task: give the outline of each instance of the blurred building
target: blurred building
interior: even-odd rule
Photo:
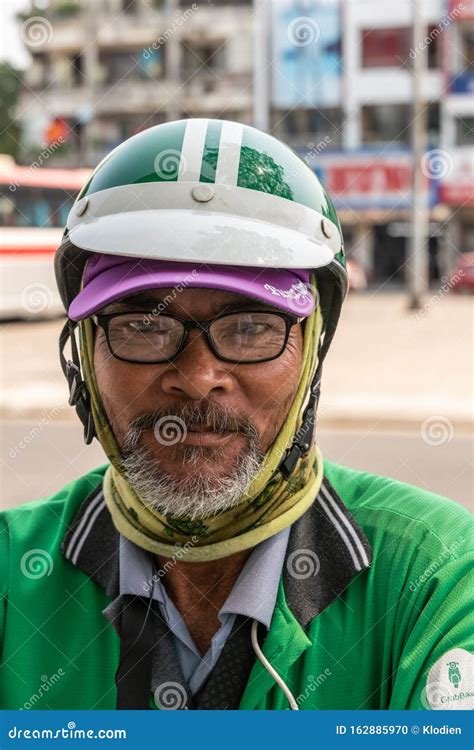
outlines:
[[[447,10],[451,17],[456,10],[456,19],[447,30],[444,51],[443,68],[445,91],[441,107],[440,140],[442,147],[448,151],[452,158],[452,167],[441,181],[439,200],[452,207],[453,217],[450,227],[450,240],[462,252],[474,251],[474,0],[465,0],[460,3],[455,0],[450,0]]]
[[[439,0],[424,3],[423,11],[426,33],[423,50],[412,49],[413,3],[409,0],[385,2],[378,0],[314,0],[310,5],[292,0],[280,0],[273,4],[272,25],[274,72],[272,87],[272,126],[276,134],[290,141],[321,176],[334,197],[342,220],[348,252],[366,269],[373,282],[402,282],[411,226],[411,186],[412,58],[417,54],[425,54],[425,71],[421,89],[425,108],[428,157],[425,162],[429,209],[429,256],[431,281],[444,275],[456,263],[458,251],[474,250],[474,133],[473,129],[474,93],[473,47],[474,43],[474,3]]]
[[[425,41],[422,50],[413,49],[411,29],[413,9],[412,0],[219,0],[191,3],[178,0],[52,0],[46,14],[52,33],[27,45],[32,56],[18,110],[26,143],[53,142],[63,133],[64,143],[51,159],[51,165],[94,166],[111,148],[139,130],[168,120],[189,116],[220,117],[254,123],[258,107],[272,132],[289,142],[329,187],[341,215],[348,250],[376,284],[402,283],[411,226],[411,166],[410,139],[412,95],[411,63],[415,54],[425,55],[426,67],[422,84],[429,155],[425,163],[429,209],[430,280],[440,279],[454,264],[459,251],[474,251],[474,199],[472,188],[474,173],[474,74],[472,65],[474,42],[474,0],[430,0],[424,4]],[[255,25],[254,6],[266,6],[265,29],[256,32],[265,49],[254,43]],[[254,68],[258,79],[266,82],[253,97]]]
[[[33,60],[26,73],[26,84],[18,109],[24,122],[26,142],[34,142],[42,137],[51,142],[61,132],[65,137],[65,144],[55,156],[55,161],[74,166],[94,165],[115,146],[139,130],[170,120],[188,116],[201,117],[225,116],[250,123],[252,114],[251,71],[252,10],[250,1],[190,3],[176,0],[53,0],[45,12],[47,27],[41,28],[28,46]]]

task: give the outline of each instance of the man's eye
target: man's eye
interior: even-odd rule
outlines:
[[[262,322],[241,322],[229,327],[225,334],[230,336],[234,335],[251,337],[252,336],[260,336],[271,332],[272,326]]]
[[[262,323],[245,323],[236,327],[236,332],[241,334],[250,335],[254,335],[262,333],[266,330],[268,330],[268,326],[267,326]]]
[[[128,321],[127,327],[133,330],[140,332],[149,332],[154,330],[154,326],[149,320],[143,319],[144,320]]]
[[[125,330],[149,335],[150,334],[156,335],[165,334],[168,332],[168,328],[160,324],[159,322],[151,321],[145,318],[143,318],[136,320],[129,320],[124,323]]]

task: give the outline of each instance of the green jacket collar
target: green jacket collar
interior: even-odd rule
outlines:
[[[292,527],[276,604],[271,626],[262,647],[263,652],[274,668],[284,677],[291,666],[312,643],[306,632],[310,622],[342,594],[353,578],[370,566],[371,548],[366,536],[329,481],[325,476],[320,491],[313,505]],[[101,483],[84,501],[63,538],[61,549],[63,555],[104,589],[112,601],[119,595],[119,551],[120,536],[113,523],[105,502]],[[252,671],[241,702],[241,708],[253,708],[264,700],[266,692],[275,687],[274,681],[258,660]]]
[[[368,568],[371,562],[371,547],[364,533],[328,480],[324,478],[322,486],[315,502],[307,512],[293,525],[289,541],[286,560],[270,630],[262,647],[264,655],[284,680],[291,667],[313,643],[306,632],[310,622],[343,593],[353,578]],[[275,681],[258,660],[251,673],[240,704],[240,709],[251,709],[264,707],[266,693],[275,687]]]

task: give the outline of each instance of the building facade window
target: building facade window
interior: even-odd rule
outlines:
[[[439,102],[430,102],[426,111],[426,124],[428,144],[432,147],[439,145],[440,139],[440,106]]]
[[[411,29],[407,27],[399,27],[395,28],[371,29],[361,31],[362,63],[362,68],[385,67],[397,67],[410,64]],[[440,67],[440,43],[439,38],[442,32],[439,25],[431,25],[427,27],[425,40],[426,64],[429,69],[435,69]]]
[[[200,42],[196,40],[182,42],[182,72],[184,80],[188,79],[198,72],[203,75],[208,74],[214,78],[218,75],[225,72],[226,68],[226,51],[224,41],[214,42]]]
[[[459,53],[461,56],[461,69],[465,69],[466,65],[470,67],[471,72],[474,72],[474,28],[472,24],[459,24],[458,28],[459,32]]]
[[[366,68],[379,67],[398,67],[405,61],[409,54],[410,36],[410,32],[409,28],[398,27],[400,28],[370,29],[361,31],[362,61],[362,67]]]
[[[441,67],[441,52],[440,35],[442,32],[439,27],[439,25],[431,25],[428,29],[427,38],[431,41],[426,45],[427,65],[428,69],[436,69]]]
[[[456,145],[461,146],[474,146],[474,117],[458,117],[456,120]]]
[[[342,142],[342,131],[343,117],[341,108],[307,109],[299,109],[287,110],[275,109],[272,113],[272,131],[275,136],[287,140],[295,145],[306,147],[310,141],[314,144],[322,142],[325,148],[333,148],[340,147]]]
[[[100,56],[100,64],[103,71],[104,83],[111,84],[129,80],[142,81],[150,80],[161,78],[164,74],[164,45],[155,49],[151,47],[144,50],[143,49],[137,50],[133,49],[125,51],[115,52],[102,52]]]
[[[362,107],[363,141],[366,144],[379,143],[387,143],[396,142],[404,145],[409,143],[410,134],[409,130],[410,114],[410,109],[409,105],[401,104],[395,105],[371,105]]]
[[[465,252],[474,253],[474,219],[461,224],[460,228],[461,244],[460,248],[461,252]]]

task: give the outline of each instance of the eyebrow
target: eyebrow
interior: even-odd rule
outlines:
[[[258,308],[259,309],[276,309],[267,303],[253,299],[249,297],[243,297],[243,298],[227,304],[223,307],[223,311],[231,310],[235,311]]]
[[[138,293],[140,294],[132,295],[128,296],[122,299],[117,300],[110,304],[118,304],[126,306],[136,307],[144,305],[145,306],[155,306],[163,302],[162,298],[153,296],[153,295],[145,293]]]
[[[141,311],[145,311],[149,308],[153,309],[162,303],[166,297],[162,298],[156,297],[146,293],[139,293],[110,303],[102,309],[107,312],[111,308],[117,306],[128,308],[138,309]],[[280,311],[267,303],[247,297],[241,296],[243,298],[226,303],[218,314],[229,312],[255,309],[259,310]],[[166,314],[166,310],[162,310],[163,314]],[[171,312],[168,314],[172,315],[175,313]],[[179,297],[175,301],[179,301]]]

